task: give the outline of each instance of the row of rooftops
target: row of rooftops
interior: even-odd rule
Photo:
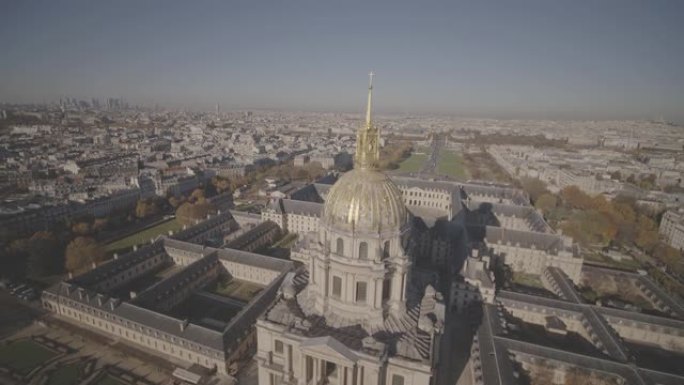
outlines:
[[[179,284],[178,279],[182,280],[193,274],[197,269],[201,270],[222,260],[253,266],[278,272],[282,275],[293,267],[292,262],[234,249],[216,249],[161,236],[153,243],[109,261],[82,275],[59,283],[45,290],[43,295],[58,297],[63,304],[65,300],[69,306],[82,309],[95,315],[126,324],[131,324],[140,331],[154,335],[161,332],[190,344],[197,344],[199,349],[210,348],[220,353],[225,351],[224,334],[233,332],[229,327],[235,323],[230,322],[224,331],[220,332],[146,308],[145,304],[152,306],[156,298]],[[116,274],[148,259],[168,251],[180,251],[194,255],[197,260],[175,274],[152,286],[138,295],[139,301],[128,302],[96,291],[97,284],[111,275]],[[250,311],[249,306],[255,301],[264,301],[260,293],[242,311]],[[270,284],[279,284],[278,279]]]
[[[620,362],[593,356],[587,356],[518,340],[507,337],[505,322],[501,313],[501,307],[493,304],[484,304],[482,322],[476,333],[472,349],[472,360],[476,384],[495,385],[505,385],[518,383],[514,360],[523,360],[527,358],[552,361],[580,368],[616,375],[623,378],[630,384],[659,385],[678,385],[684,383],[684,377],[642,368],[630,363]]]

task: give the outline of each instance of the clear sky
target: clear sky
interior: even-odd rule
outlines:
[[[261,108],[344,111],[362,111],[368,70],[376,71],[376,105],[380,113],[447,113],[467,116],[575,118],[579,119],[634,118],[648,119],[661,116],[669,120],[684,122],[684,0],[620,0],[384,1],[325,0],[235,1],[165,0],[57,1],[4,0],[0,9],[0,101],[11,102],[53,101],[62,96],[81,98],[123,97],[130,102],[199,108],[209,108],[219,102],[224,109]]]

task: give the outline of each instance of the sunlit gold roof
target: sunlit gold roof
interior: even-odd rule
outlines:
[[[330,190],[327,196],[323,211],[322,220],[324,225],[342,230],[349,231],[375,233],[401,229],[407,224],[408,216],[399,188],[384,174],[376,169],[379,156],[379,132],[372,122],[371,117],[372,85],[372,73],[369,89],[366,122],[359,130],[357,137],[357,146],[354,169],[343,175]]]
[[[341,177],[328,193],[323,212],[323,221],[326,225],[348,231],[361,231],[373,233],[402,229],[407,221],[407,211],[403,202],[401,192],[397,186],[384,174],[375,170],[361,169],[354,169]]]

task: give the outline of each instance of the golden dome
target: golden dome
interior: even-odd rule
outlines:
[[[379,154],[379,131],[372,122],[371,117],[372,85],[373,73],[371,72],[365,125],[360,128],[357,134],[357,147],[355,157],[355,168],[342,176],[328,192],[322,215],[322,223],[329,228],[346,231],[373,233],[402,230],[408,222],[408,213],[403,201],[402,194],[398,187],[383,173],[376,170]]]
[[[361,168],[352,170],[343,175],[328,192],[322,215],[323,225],[328,227],[345,231],[366,232],[370,234],[389,231],[398,231],[404,228],[408,221],[408,214],[399,188],[385,174],[374,170]]]

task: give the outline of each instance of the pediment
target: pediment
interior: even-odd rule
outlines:
[[[308,339],[302,343],[301,347],[304,352],[308,352],[319,357],[327,357],[333,360],[355,363],[358,359],[357,355],[354,352],[339,341],[330,336],[325,336],[323,337],[317,337]]]

